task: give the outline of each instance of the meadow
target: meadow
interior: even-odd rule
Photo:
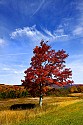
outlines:
[[[83,125],[83,95],[79,97],[73,95],[73,97],[44,97],[43,100],[43,105],[41,109],[38,104],[39,98],[33,98],[27,97],[27,98],[9,99],[1,100],[0,103],[0,125]],[[17,103],[20,106],[15,109],[11,109],[12,106],[17,106]],[[23,108],[24,104],[26,104],[27,105],[26,109]],[[36,107],[30,107],[30,105],[33,106],[33,105]]]

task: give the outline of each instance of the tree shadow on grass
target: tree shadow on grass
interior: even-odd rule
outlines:
[[[31,103],[27,103],[29,104],[15,104],[10,107],[10,110],[19,110],[20,109],[21,110],[32,109],[36,107],[36,105]]]

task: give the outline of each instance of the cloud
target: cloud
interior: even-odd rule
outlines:
[[[4,39],[2,38],[0,38],[0,46],[2,46],[6,43]]]
[[[44,33],[45,31],[46,37],[47,35],[50,41],[55,41],[53,40],[58,41],[65,41],[69,39],[69,35],[67,34],[65,34],[64,29],[65,28],[59,28],[59,27],[52,32],[46,29],[43,29]]]
[[[68,67],[70,67],[72,71],[72,77],[75,83],[82,83],[83,81],[83,63],[81,62],[74,61],[70,63],[69,62]]]
[[[0,83],[3,83],[9,85],[7,84],[12,85],[21,85],[21,79],[23,79],[23,74],[2,74],[4,75],[0,75]]]
[[[56,31],[54,32],[57,34],[62,34],[60,35],[64,34],[64,30],[63,27],[61,28],[58,27]]]
[[[51,37],[55,39],[55,38],[54,34],[50,33],[52,32],[46,29],[44,29],[44,32],[48,35],[46,36]]]
[[[42,0],[42,1],[38,7],[32,15],[33,16],[40,10],[43,5],[45,1],[46,0]]]
[[[83,1],[81,0],[79,1],[81,2],[77,1],[79,2],[76,2],[76,10],[78,11],[78,15],[76,19],[77,22],[75,26],[74,24],[74,28],[72,33],[74,33],[72,34],[78,37],[83,36]]]
[[[27,55],[29,53],[11,53],[13,54],[8,54],[0,55],[1,56],[16,56],[23,55]]]
[[[2,70],[6,71],[10,71],[12,69],[8,68],[2,68]]]
[[[12,37],[10,38],[15,39],[17,37],[21,37],[25,36],[31,39],[32,40],[37,40],[35,41],[43,39],[47,39],[47,37],[42,33],[36,29],[35,25],[31,27],[24,27],[22,30],[21,28],[17,29],[9,35]]]
[[[42,31],[37,30],[36,25],[35,25],[31,27],[29,27],[19,28],[15,30],[15,31],[10,34],[10,36],[12,39],[16,39],[17,38],[18,40],[18,37],[25,37],[25,36],[31,40],[34,41],[40,41],[42,39],[48,41],[49,40],[51,41],[58,40],[56,41],[60,40],[58,41],[63,40],[67,40],[69,36],[68,35],[64,33],[64,29],[57,29],[53,31],[53,33],[50,31],[44,28],[40,30]]]
[[[54,36],[55,35],[57,40],[64,40],[65,41],[69,39],[69,34],[66,34],[64,30],[64,27],[60,26],[62,27],[59,26],[54,32]]]
[[[23,74],[24,72],[24,70],[20,70],[22,71],[15,71],[12,73],[17,74]]]
[[[81,2],[77,2],[77,4],[76,9],[77,9],[79,13],[79,17],[78,20],[81,25],[83,25],[83,1],[81,0]]]
[[[83,85],[83,54],[78,54],[80,55],[72,55],[70,58],[71,62],[69,62],[67,63],[67,67],[71,68],[72,72],[72,77],[75,83],[82,83]]]
[[[73,30],[73,34],[79,36],[83,36],[83,27],[81,26],[77,26],[79,27],[75,27],[77,28]]]
[[[12,68],[14,67],[5,67],[1,68],[1,70],[2,74],[1,72],[0,75],[5,75],[12,74],[23,74],[24,71],[24,67],[19,68],[21,67]],[[3,73],[4,71],[4,74]]]

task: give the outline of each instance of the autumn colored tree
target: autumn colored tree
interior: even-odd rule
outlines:
[[[36,96],[38,94],[40,98],[39,101],[40,106],[42,106],[42,97],[48,89],[48,87],[53,85],[54,84],[58,85],[59,86],[63,86],[67,84],[70,84],[74,81],[70,80],[70,79],[72,75],[72,71],[70,69],[66,68],[65,64],[65,60],[68,56],[64,50],[60,50],[56,52],[56,51],[51,49],[51,46],[48,45],[47,42],[41,41],[40,44],[40,46],[36,46],[33,51],[34,55],[31,59],[31,61],[30,65],[32,65],[23,73],[27,74],[25,76],[25,80],[22,80],[22,85],[23,85],[28,88],[28,90],[31,94],[32,96]]]

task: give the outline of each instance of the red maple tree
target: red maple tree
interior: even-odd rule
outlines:
[[[70,68],[66,68],[65,61],[65,60],[68,56],[69,55],[65,53],[67,52],[63,50],[60,50],[56,52],[56,51],[51,49],[51,46],[47,45],[47,42],[41,41],[40,44],[40,46],[36,46],[33,51],[34,55],[31,59],[31,61],[30,65],[31,65],[24,73],[26,74],[25,79],[26,80],[22,80],[22,85],[23,85],[28,88],[28,90],[31,94],[32,96],[36,96],[38,94],[40,96],[39,103],[41,107],[42,103],[42,97],[45,93],[50,85],[55,84],[59,86],[63,86],[67,84],[72,84],[73,81],[71,80],[70,79],[72,75],[72,72]]]

